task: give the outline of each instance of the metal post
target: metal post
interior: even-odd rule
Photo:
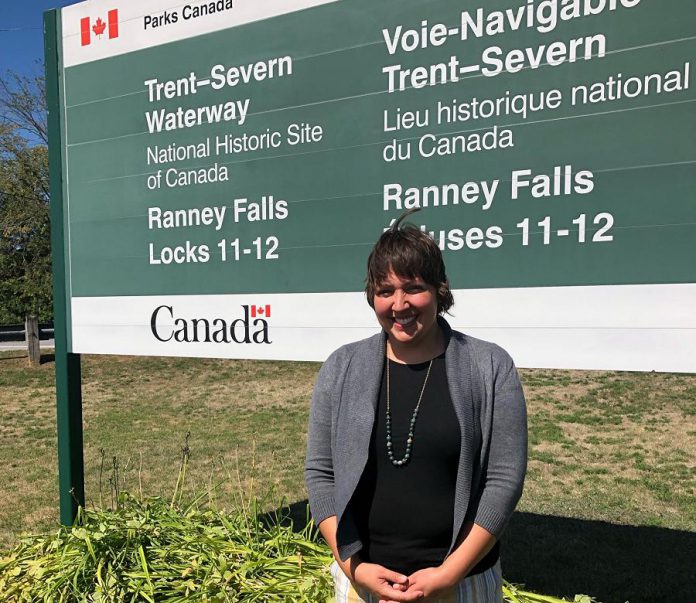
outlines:
[[[66,275],[63,203],[63,146],[61,138],[61,116],[60,89],[62,78],[60,54],[60,14],[57,9],[44,13],[44,27],[46,87],[48,115],[50,188],[51,196],[51,232],[53,272],[54,320],[58,450],[60,519],[63,525],[72,525],[77,514],[78,505],[84,506],[84,476],[80,355],[69,353],[68,333],[69,292]]]

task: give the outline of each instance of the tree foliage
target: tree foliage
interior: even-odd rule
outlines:
[[[0,78],[0,322],[21,322],[26,314],[37,314],[43,321],[51,317],[52,307],[48,157],[45,93],[44,79],[40,76],[27,76],[9,73]]]

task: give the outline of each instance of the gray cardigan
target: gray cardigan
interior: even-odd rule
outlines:
[[[452,330],[441,316],[438,320],[448,341],[445,357],[448,385],[461,430],[461,451],[455,491],[454,526],[450,551],[454,549],[464,522],[473,521],[497,537],[501,535],[522,493],[527,457],[527,427],[524,395],[513,361],[505,351],[498,346]],[[343,346],[329,357],[320,370],[313,394],[309,422],[305,477],[311,511],[316,524],[335,514],[338,522],[337,539],[340,558],[345,560],[362,548],[349,503],[366,465],[385,356],[386,335],[381,333],[370,338]]]

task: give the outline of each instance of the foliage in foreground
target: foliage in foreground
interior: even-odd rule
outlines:
[[[221,511],[199,509],[195,505],[182,509],[159,498],[140,500],[122,492],[117,510],[80,511],[75,527],[61,527],[56,534],[26,537],[5,557],[0,558],[0,597],[3,601],[86,602],[154,601],[179,602],[321,602],[331,600],[334,585],[327,569],[332,557],[326,546],[318,542],[311,523],[298,534],[276,517],[269,519],[259,514],[255,505],[229,514]],[[511,603],[561,603],[562,599],[528,593],[506,583],[504,587],[505,600]],[[592,598],[577,596],[575,601],[591,603]]]
[[[324,599],[332,580],[325,570],[330,560],[327,550],[311,536],[311,526],[299,534],[275,521],[262,522],[255,509],[230,513],[192,508],[180,510],[159,498],[141,501],[122,493],[120,509],[113,511],[82,511],[75,528],[62,528],[53,536],[23,538],[8,557],[0,559],[0,594],[3,601],[149,601],[270,602],[283,601],[316,602]]]

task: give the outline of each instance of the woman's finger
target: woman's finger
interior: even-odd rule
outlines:
[[[381,577],[387,581],[395,585],[402,585],[408,588],[408,577],[404,575],[385,568]]]
[[[422,600],[424,593],[421,591],[402,591],[404,592],[395,591],[391,586],[387,588],[392,591],[392,593],[383,591],[375,593],[380,597],[380,603],[384,602],[387,603],[405,603],[413,601],[418,601]]]

